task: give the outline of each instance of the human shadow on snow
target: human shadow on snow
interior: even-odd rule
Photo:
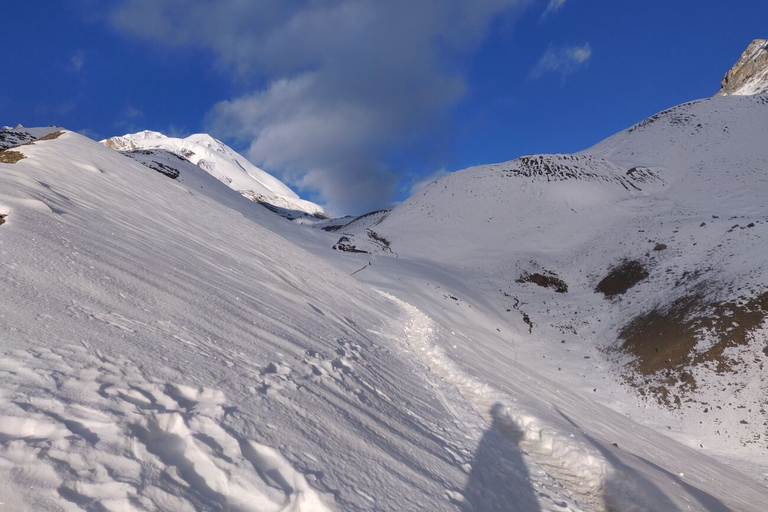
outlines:
[[[531,484],[529,473],[519,446],[523,433],[504,412],[503,404],[495,404],[491,410],[492,424],[484,434],[476,450],[467,484],[463,494],[465,499],[460,509],[464,512],[541,512],[536,494]]]

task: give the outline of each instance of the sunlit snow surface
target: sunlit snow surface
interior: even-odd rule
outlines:
[[[0,369],[0,465],[5,483],[0,500],[10,510],[391,510],[438,510],[458,507],[472,472],[474,451],[488,427],[453,387],[432,374],[406,344],[410,312],[261,226],[292,225],[236,194],[203,172],[190,189],[77,134],[67,132],[57,139],[20,148],[28,158],[2,167],[0,209],[9,216],[0,233],[2,265],[0,320],[3,353]],[[557,484],[541,499],[550,510],[580,510]],[[543,477],[512,492],[528,500],[532,486],[552,485]]]
[[[662,299],[666,268],[682,270],[709,262],[722,277],[758,284],[764,276],[764,222],[740,239],[725,229],[764,216],[766,155],[759,144],[768,116],[761,98],[725,98],[694,105],[609,140],[577,157],[577,180],[542,181],[534,175],[506,177],[509,165],[490,166],[448,175],[393,211],[361,220],[350,232],[374,254],[344,254],[330,249],[340,235],[293,224],[250,202],[196,166],[184,167],[185,180],[172,180],[73,132],[18,149],[28,157],[14,164],[0,164],[0,213],[8,215],[0,228],[0,341],[0,478],[0,510],[431,511],[763,511],[768,500],[762,451],[706,433],[714,415],[671,412],[639,398],[621,382],[621,367],[602,352],[623,319]],[[592,291],[596,280],[617,259],[649,252],[650,240],[668,244],[648,282],[612,303]],[[514,280],[538,266],[554,270],[570,285],[566,296]],[[571,318],[579,318],[575,334],[562,331]],[[368,231],[392,242],[385,252]],[[628,178],[625,171],[637,165],[648,171]],[[751,400],[764,388],[758,387],[738,399]],[[547,163],[566,161],[568,156],[547,156]],[[714,250],[726,237],[731,251]]]

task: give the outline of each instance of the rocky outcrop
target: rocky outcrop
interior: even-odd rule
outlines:
[[[721,82],[721,89],[716,96],[737,95],[751,95],[768,93],[768,39],[755,39],[744,52],[734,66],[730,69]]]

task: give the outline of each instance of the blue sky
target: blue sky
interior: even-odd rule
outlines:
[[[753,38],[767,37],[768,1],[742,0],[738,3],[707,0],[692,1],[484,0],[391,0],[287,0],[283,2],[228,0],[126,0],[111,2],[43,0],[11,3],[3,8],[4,71],[0,86],[0,124],[59,125],[99,138],[150,128],[175,136],[208,130],[313,200],[327,204],[334,213],[356,213],[387,206],[407,196],[416,182],[444,171],[510,159],[526,153],[579,151],[663,108],[716,93],[721,78]]]

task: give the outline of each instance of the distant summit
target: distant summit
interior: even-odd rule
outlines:
[[[756,39],[748,46],[734,66],[730,69],[721,82],[721,89],[716,96],[739,95],[751,95],[768,93],[768,39]]]
[[[102,140],[102,144],[133,158],[145,165],[175,179],[180,171],[174,168],[174,156],[169,160],[165,157],[170,154],[196,165],[251,200],[258,202],[289,218],[307,215],[323,218],[327,217],[320,205],[302,199],[286,185],[265,171],[253,165],[245,158],[223,143],[206,134],[195,134],[183,139],[166,136],[162,133],[147,130],[136,133]]]

